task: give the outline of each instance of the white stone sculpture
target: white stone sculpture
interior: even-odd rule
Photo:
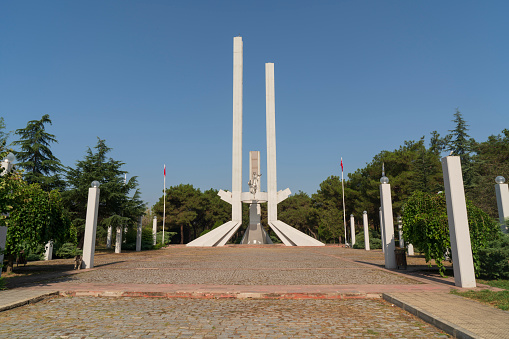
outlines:
[[[396,258],[395,253],[395,247],[394,228],[391,193],[389,180],[384,173],[381,179],[380,192],[381,205],[383,225],[383,241],[382,246],[384,247],[385,267],[391,269],[397,268]]]
[[[365,250],[369,251],[370,249],[369,238],[368,219],[367,215],[367,211],[363,211],[363,222],[364,234]]]
[[[504,182],[507,180],[502,176],[497,176],[495,180],[496,182],[495,188],[497,201],[497,205],[499,214],[499,220],[501,229],[503,233],[509,233],[509,229],[508,225],[509,219],[509,193],[508,184]]]
[[[83,268],[94,268],[94,259],[96,236],[99,201],[100,191],[99,186],[99,182],[94,181],[91,188],[89,188],[89,193],[88,198],[86,219],[85,232],[83,251],[82,264]]]

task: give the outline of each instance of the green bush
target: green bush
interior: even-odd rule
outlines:
[[[369,230],[369,241],[370,249],[381,249],[382,247],[382,242],[380,238],[375,238],[371,237],[374,236],[378,233],[371,230]],[[364,232],[363,232],[356,234],[356,242],[353,246],[354,249],[363,249],[365,248],[364,239]]]
[[[82,255],[82,250],[78,249],[76,245],[73,243],[65,243],[61,245],[56,244],[55,248],[56,248],[54,251],[56,257],[64,259],[69,258],[73,258],[78,255]]]
[[[0,290],[5,290],[6,288],[6,283],[4,278],[2,277],[0,277]]]
[[[41,244],[38,244],[34,247],[26,246],[22,246],[24,247],[25,259],[28,261],[35,261],[44,260],[45,256],[45,246]]]
[[[476,272],[479,277],[486,279],[509,279],[509,235],[504,235],[499,239],[488,242],[487,246],[479,250],[479,266]]]

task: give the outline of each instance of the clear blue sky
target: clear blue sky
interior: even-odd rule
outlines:
[[[244,43],[244,184],[247,191],[249,150],[262,151],[262,172],[265,173],[265,103],[264,62],[275,62],[278,188],[314,193],[329,175],[341,175],[339,161],[343,156],[346,174],[362,167],[382,150],[394,150],[406,140],[416,140],[436,129],[443,135],[453,128],[453,114],[457,106],[469,124],[471,137],[480,141],[509,127],[508,101],[509,95],[508,1],[252,1],[123,1],[1,1],[0,6],[0,116],[4,116],[8,131],[23,128],[28,121],[49,114],[54,124],[47,129],[60,141],[51,148],[64,165],[73,166],[100,137],[113,149],[111,157],[124,162],[129,176],[138,176],[143,199],[152,206],[162,193],[164,162],[167,166],[167,187],[188,182],[201,189],[231,189],[232,89],[232,58],[233,36],[242,35]]]

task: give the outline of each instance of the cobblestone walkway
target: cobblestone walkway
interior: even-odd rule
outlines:
[[[71,298],[63,297],[52,299],[0,313],[0,338],[73,338],[77,337],[136,338],[279,338],[345,338],[362,337],[385,338],[447,338],[448,336],[431,326],[384,301],[368,299],[334,300],[282,300],[198,299],[107,298],[89,297]]]

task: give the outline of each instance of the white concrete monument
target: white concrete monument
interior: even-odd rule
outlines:
[[[449,226],[450,240],[453,262],[454,277],[456,286],[464,288],[471,288],[476,287],[476,283],[474,269],[471,245],[468,221],[461,165],[459,156],[448,156],[441,159],[444,178],[444,185],[446,197],[448,221]]]
[[[497,205],[499,214],[499,220],[501,229],[503,233],[509,233],[509,229],[508,225],[509,221],[509,190],[507,182],[506,184],[506,179],[502,176],[497,176],[495,180],[496,182],[495,188],[497,201]]]
[[[121,226],[117,226],[116,228],[116,232],[115,253],[121,253],[122,239],[122,231],[123,227]]]
[[[363,211],[363,222],[364,234],[365,250],[369,251],[370,249],[369,238],[368,219],[367,215],[367,211]]]
[[[398,215],[397,219],[398,227],[399,242],[399,246],[400,248],[404,248],[405,247],[404,242],[402,226],[402,220],[401,216]]]
[[[351,238],[351,243],[352,249],[356,242],[355,233],[354,215],[352,213],[350,216],[350,220]]]
[[[156,244],[157,228],[157,216],[154,216],[153,221],[153,228],[152,230],[153,242],[154,247]]]
[[[409,244],[411,243],[407,244],[407,248],[408,254],[409,256],[413,256],[414,254],[414,249],[413,244]]]
[[[99,202],[100,190],[98,181],[93,181],[92,186],[89,190],[86,219],[85,232],[83,251],[82,264],[83,268],[94,268],[94,259],[96,236]]]
[[[110,226],[112,225],[108,226],[107,233],[107,243],[106,245],[107,249],[111,249],[112,237],[112,226]]]
[[[136,251],[141,251],[142,232],[142,216],[139,216],[137,228],[136,246]]]
[[[53,248],[53,242],[51,239],[45,246],[45,259],[43,260],[49,261],[47,260],[52,260]]]
[[[259,152],[256,160],[256,152],[250,157],[252,168],[250,168],[250,192],[242,192],[242,120],[243,98],[243,43],[241,37],[234,37],[233,92],[233,125],[232,170],[232,192],[220,190],[218,194],[222,199],[232,205],[232,220],[222,225],[187,244],[187,246],[224,246],[228,241],[238,230],[242,223],[242,203],[250,203],[250,223],[243,239],[247,244],[257,242],[270,243],[270,238],[265,233],[259,221],[260,212],[258,207],[261,202],[267,201],[268,215],[268,225],[286,246],[323,246],[324,244],[315,239],[277,219],[277,204],[287,198],[291,193],[289,189],[277,191],[276,166],[275,109],[274,63],[266,63],[266,122],[267,144],[267,192],[261,192],[259,184],[260,177],[259,166]],[[252,172],[256,168],[256,175]]]
[[[0,276],[1,278],[2,265],[4,258],[3,249],[4,251],[6,247],[7,227],[8,226],[0,226]],[[2,176],[10,172],[12,169],[14,165],[15,157],[13,153],[9,153],[6,157],[1,163],[2,170],[0,174]]]
[[[384,230],[383,219],[382,213],[382,209],[383,208],[379,207],[379,213],[380,225],[380,229],[382,245],[382,249],[383,253],[385,252],[385,248],[384,244],[385,244]]]
[[[396,258],[395,253],[395,244],[394,231],[393,216],[392,205],[391,192],[389,180],[384,173],[381,179],[380,178],[381,183],[380,188],[380,194],[382,215],[383,227],[383,241],[382,245],[384,249],[385,267],[391,269],[397,268]]]

